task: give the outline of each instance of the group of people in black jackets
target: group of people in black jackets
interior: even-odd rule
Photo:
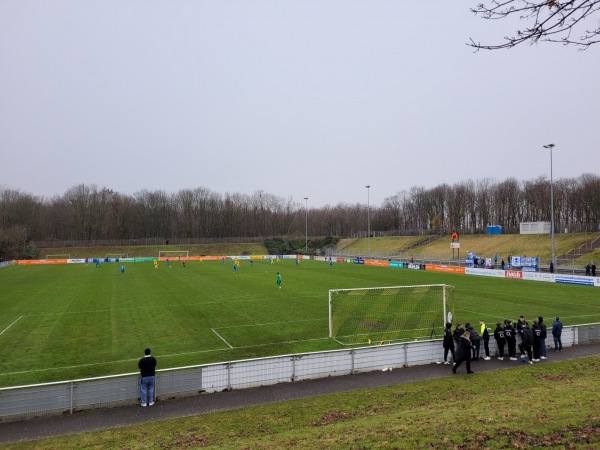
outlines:
[[[504,360],[506,346],[509,360],[517,361],[517,347],[520,352],[522,360],[531,364],[547,358],[547,348],[546,344],[547,328],[541,316],[534,320],[531,328],[523,316],[520,316],[515,325],[508,319],[501,323],[497,323],[493,335],[497,344],[499,360]],[[465,362],[468,375],[474,373],[471,369],[471,361],[479,361],[481,342],[483,340],[485,356],[483,360],[490,360],[489,342],[492,331],[486,325],[484,321],[480,319],[478,332],[469,322],[463,327],[461,323],[457,323],[456,328],[452,331],[452,324],[447,322],[443,337],[444,357],[444,364],[451,364],[447,357],[451,353],[453,362],[452,372],[455,373],[460,365]],[[552,328],[552,333],[554,340],[554,351],[562,351],[561,333],[563,325],[559,318],[555,316]]]

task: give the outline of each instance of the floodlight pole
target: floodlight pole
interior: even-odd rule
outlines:
[[[370,256],[370,185],[366,185],[368,196],[367,212],[368,232],[368,256]]]
[[[307,203],[308,197],[304,197],[305,203],[305,221],[306,239],[306,253],[308,253],[308,240],[307,215]]]
[[[544,148],[550,149],[550,186],[551,208],[551,249],[552,257],[551,261],[554,266],[555,264],[555,254],[554,235],[555,231],[554,230],[554,212],[553,189],[553,166],[552,162],[553,158],[552,156],[553,152],[554,144],[543,145]]]

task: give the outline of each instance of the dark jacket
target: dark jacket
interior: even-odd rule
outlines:
[[[528,326],[524,326],[522,329],[522,344],[525,346],[529,346],[533,345],[533,334],[532,330]]]
[[[443,340],[443,348],[455,349],[455,345],[454,341],[453,334],[450,328],[446,328],[444,331]]]
[[[458,345],[460,336],[464,333],[465,329],[461,327],[462,328],[456,328],[453,333],[454,340],[456,345]]]
[[[475,342],[481,340],[481,337],[473,327],[472,325],[468,325],[467,327],[466,325],[466,330],[470,332],[470,338],[471,342]]]
[[[497,343],[500,344],[500,343],[504,344],[505,340],[504,328],[503,330],[502,326],[498,325],[494,331],[494,337]]]
[[[140,372],[141,377],[155,376],[155,370],[157,363],[156,359],[152,356],[148,355],[140,359],[138,365]]]
[[[534,324],[532,328],[533,340],[534,345],[539,344],[539,343],[541,340],[541,329],[539,325],[540,324]]]
[[[560,320],[556,320],[553,324],[552,329],[552,335],[555,336],[561,336],[562,332],[563,325],[561,321]]]
[[[458,347],[456,351],[456,361],[464,361],[471,360],[472,344],[468,338],[460,336],[459,340]]]
[[[543,317],[539,316],[538,318],[539,326],[541,330],[541,339],[546,339],[547,337],[547,329],[546,325],[543,321]]]
[[[508,341],[516,341],[516,332],[513,326],[511,325],[506,325],[505,330],[504,328],[505,335],[505,339]]]

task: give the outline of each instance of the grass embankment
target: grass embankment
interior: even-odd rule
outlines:
[[[466,259],[468,250],[482,257],[491,258],[497,253],[499,263],[502,258],[507,259],[508,255],[523,256],[537,256],[545,264],[549,263],[551,256],[551,237],[547,235],[513,235],[464,235],[460,237],[460,258],[456,249],[454,259]],[[452,259],[453,255],[450,245],[452,241],[449,236],[443,236],[430,243],[408,250],[408,247],[422,240],[423,236],[379,237],[370,239],[371,255],[401,255],[405,257],[413,256],[418,259],[435,259],[448,260]],[[583,233],[571,234],[555,234],[555,256],[564,255],[569,251],[597,238],[598,234]],[[367,238],[352,240],[342,240],[337,247],[347,254],[367,255],[369,243]],[[575,258],[574,262],[576,267],[583,267],[591,260],[596,261],[597,265],[600,260],[600,248],[591,253]]]
[[[591,449],[600,446],[600,356],[578,360],[544,364],[476,374],[472,376],[450,376],[446,378],[293,401],[134,426],[11,445],[14,449],[95,448],[233,448],[237,449],[324,448],[435,448],[439,449],[530,448],[558,448]]]

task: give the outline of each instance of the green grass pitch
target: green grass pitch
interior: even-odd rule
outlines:
[[[444,283],[455,286],[455,322],[475,322],[481,318],[491,326],[506,318],[516,319],[521,314],[530,319],[542,315],[550,326],[554,315],[559,315],[566,325],[600,322],[600,289],[589,287],[445,274],[337,263],[331,268],[324,262],[302,261],[298,268],[292,258],[270,266],[267,261],[243,262],[237,274],[229,261],[188,262],[185,268],[174,260],[170,269],[162,262],[156,271],[151,263],[127,263],[125,275],[120,274],[121,264],[107,263],[96,269],[93,263],[56,266],[11,266],[0,270],[0,381],[2,387],[115,374],[137,372],[137,362],[146,347],[150,347],[159,360],[159,369],[267,356],[343,348],[340,344],[328,338],[328,289]],[[282,273],[282,289],[277,289],[276,274]]]

